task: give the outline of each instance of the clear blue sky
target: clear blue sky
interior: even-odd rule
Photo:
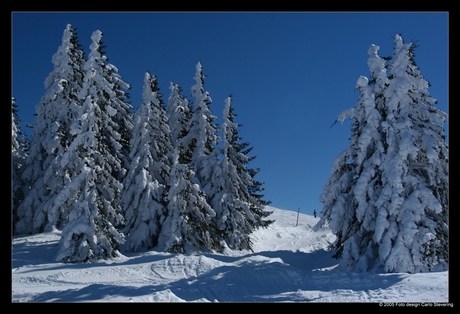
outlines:
[[[196,64],[200,60],[206,77],[205,86],[212,99],[211,109],[220,124],[225,98],[232,92],[237,122],[241,124],[240,137],[254,147],[252,153],[256,157],[249,166],[262,169],[255,179],[265,181],[265,199],[271,201],[274,207],[311,214],[315,208],[319,212],[322,208],[319,197],[328,178],[335,158],[347,147],[350,130],[350,121],[330,127],[340,112],[356,105],[359,94],[354,88],[359,75],[369,76],[367,49],[372,44],[380,45],[380,56],[392,56],[394,33],[400,33],[405,41],[417,40],[418,46],[415,59],[423,75],[432,85],[429,90],[431,96],[437,99],[440,108],[448,112],[448,70],[449,12],[197,12],[109,12],[105,13],[35,12],[12,12],[12,96],[16,99],[23,130],[27,132],[24,123],[34,123],[35,106],[45,92],[44,81],[53,68],[51,58],[61,43],[62,35],[67,22],[77,29],[80,42],[88,55],[91,35],[94,30],[102,30],[108,61],[117,67],[122,78],[131,85],[130,102],[136,109],[141,100],[144,73],[148,71],[157,76],[164,101],[169,96],[169,81],[180,84],[186,96],[190,95]]]

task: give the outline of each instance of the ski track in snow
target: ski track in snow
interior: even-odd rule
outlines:
[[[60,234],[50,233],[25,237],[15,237],[13,241],[12,302],[226,302],[448,302],[447,272],[423,274],[342,273],[336,270],[337,262],[326,248],[335,239],[329,230],[325,229],[315,232],[311,229],[318,219],[302,214],[297,222],[297,212],[275,210],[270,218],[276,220],[276,233],[270,228],[257,230],[253,235],[254,252],[225,252],[221,254],[202,254],[180,255],[150,251],[122,256],[114,260],[91,264],[67,264],[53,262]],[[426,277],[432,278],[431,285],[427,285]],[[29,261],[30,256],[40,257]]]

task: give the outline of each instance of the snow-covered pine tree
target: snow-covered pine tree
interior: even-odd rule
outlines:
[[[448,269],[448,190],[448,145],[445,139],[443,126],[448,118],[448,114],[434,106],[437,102],[428,92],[430,84],[422,75],[414,60],[415,42],[405,44],[401,36],[396,33],[394,41],[394,53],[389,65],[390,74],[387,87],[384,91],[386,115],[382,128],[386,143],[386,154],[383,164],[385,171],[382,177],[383,192],[376,203],[380,210],[375,239],[381,242],[379,249],[379,255],[387,272],[411,272],[430,271],[437,268]]]
[[[342,121],[349,115],[353,120],[349,147],[336,158],[332,169],[333,175],[326,184],[320,198],[324,205],[320,220],[314,229],[328,224],[337,237],[333,247],[341,260],[339,264],[342,269],[359,271],[380,270],[388,272],[418,272],[447,267],[448,225],[447,221],[448,205],[447,201],[448,185],[448,147],[443,136],[443,127],[448,115],[433,106],[436,102],[427,91],[429,84],[421,75],[413,60],[413,43],[404,45],[400,36],[396,34],[394,54],[389,64],[390,76],[386,75],[385,59],[378,57],[379,46],[370,46],[368,63],[371,74],[371,81],[362,76],[358,79],[356,87],[361,92],[357,107],[346,111],[338,116]]]
[[[211,190],[212,184],[211,176],[218,159],[219,149],[217,146],[219,139],[217,134],[218,126],[213,122],[217,119],[212,113],[210,106],[212,100],[209,94],[204,87],[204,80],[205,76],[200,61],[196,65],[196,70],[194,78],[195,82],[191,89],[193,100],[193,114],[189,133],[184,138],[184,146],[189,148],[192,153],[192,158],[191,162],[193,171],[196,175],[201,188],[207,195],[209,200],[211,196],[209,194]]]
[[[382,89],[386,83],[386,75],[385,60],[378,56],[379,46],[371,45],[368,51],[369,56],[368,63],[371,74],[371,80],[363,76],[359,77],[356,84],[356,89],[361,93],[356,107],[345,111],[339,115],[339,120],[343,122],[348,116],[353,118],[349,147],[337,157],[332,170],[333,174],[325,186],[320,199],[324,205],[321,219],[316,226],[328,223],[337,238],[334,246],[337,250],[336,257],[342,257],[342,261],[354,260],[357,264],[343,266],[349,269],[361,269],[365,271],[369,267],[368,263],[377,255],[375,251],[377,246],[372,242],[372,236],[377,214],[372,202],[374,195],[379,189],[380,166],[383,146],[379,129],[382,119],[376,103],[381,100]],[[359,265],[357,261],[362,253],[363,256]],[[363,246],[365,247],[358,250],[352,248]],[[354,256],[347,256],[353,252]],[[371,200],[369,205],[367,199]]]
[[[240,125],[234,122],[234,118],[236,115],[232,106],[232,98],[229,96],[225,101],[225,105],[223,113],[222,136],[222,151],[223,155],[214,171],[212,180],[214,184],[212,192],[211,205],[216,212],[215,221],[223,240],[230,249],[235,249],[242,250],[247,249],[252,250],[252,244],[250,236],[252,232],[260,227],[266,227],[274,221],[264,220],[271,212],[264,211],[263,206],[259,199],[253,196],[250,189],[254,186],[253,178],[246,165],[254,158],[246,155],[249,143],[245,142],[241,142],[238,129]]]
[[[11,163],[11,178],[12,190],[11,188],[12,196],[12,220],[13,234],[16,233],[14,229],[18,219],[17,212],[17,208],[24,198],[24,183],[21,177],[26,161],[29,146],[28,139],[25,133],[23,133],[20,123],[20,118],[18,114],[18,108],[14,97],[11,97],[12,117],[11,123],[12,127],[12,141],[11,152],[12,156]]]
[[[103,49],[102,32],[98,30],[91,35],[92,42],[88,59],[84,66],[85,74],[83,87],[79,95],[83,102],[78,118],[72,126],[71,130],[75,137],[62,160],[61,166],[72,169],[74,176],[61,195],[66,199],[74,199],[74,207],[69,216],[69,221],[62,231],[59,251],[56,257],[56,261],[69,262],[92,262],[102,259],[112,258],[118,255],[120,246],[125,240],[123,234],[117,230],[125,224],[121,206],[122,180],[126,171],[125,165],[127,157],[126,145],[130,144],[129,139],[132,129],[132,117],[129,111],[132,106],[124,101],[128,96],[123,90],[129,89],[129,85],[122,80],[116,67],[106,62],[107,58]]]
[[[69,23],[63,33],[62,42],[57,51],[52,58],[54,69],[45,80],[46,93],[36,106],[36,118],[31,139],[31,144],[26,166],[21,176],[27,183],[28,190],[26,197],[20,205],[17,211],[19,219],[15,229],[18,234],[27,234],[41,232],[45,230],[50,230],[55,227],[59,228],[66,223],[70,204],[61,199],[57,199],[60,192],[68,183],[72,173],[60,164],[61,159],[72,139],[70,132],[70,126],[76,116],[76,112],[82,103],[77,96],[81,88],[84,74],[83,67],[84,61],[84,54],[79,43],[76,31]]]
[[[178,148],[179,156],[179,162],[185,164],[191,162],[192,157],[192,153],[188,148],[184,146],[183,139],[189,132],[191,126],[192,116],[192,108],[190,103],[187,98],[182,95],[182,90],[179,85],[171,82],[169,88],[170,92],[166,108],[166,114],[168,118],[169,127],[171,132],[171,138],[173,146]]]
[[[220,252],[223,250],[213,219],[215,212],[208,203],[206,194],[202,191],[190,164],[181,164],[178,159],[179,155],[178,148],[175,148],[174,159],[170,177],[170,189],[168,195],[168,213],[166,218],[162,225],[157,247],[161,251],[165,251],[173,253],[191,253],[196,251],[205,252],[211,252],[215,251]]]
[[[102,40],[103,33],[97,29],[92,35],[91,56],[85,65],[85,77],[83,89],[81,91],[80,98],[84,99],[88,96],[92,97],[98,104],[107,114],[107,125],[100,130],[102,137],[106,143],[109,154],[114,156],[111,167],[112,174],[117,180],[122,181],[126,173],[126,169],[130,150],[130,143],[133,124],[132,105],[128,102],[129,96],[128,90],[132,87],[128,83],[124,82],[120,75],[117,67],[109,63],[105,50],[105,45]]]
[[[145,73],[142,101],[135,114],[131,145],[130,162],[127,175],[124,181],[124,190],[122,199],[125,212],[126,226],[123,231],[126,237],[126,242],[123,248],[128,251],[146,250],[156,246],[161,226],[165,218],[167,202],[167,194],[169,190],[169,179],[174,152],[172,146],[169,126],[157,80],[155,76]]]

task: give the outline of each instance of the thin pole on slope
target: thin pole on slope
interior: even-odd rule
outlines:
[[[300,208],[299,206],[298,211],[296,225],[297,227],[298,223],[299,217]]]

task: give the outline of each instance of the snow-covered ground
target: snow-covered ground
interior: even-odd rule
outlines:
[[[69,264],[53,262],[58,249],[59,233],[47,233],[30,236],[13,236],[12,251],[12,302],[249,302],[366,302],[379,303],[383,306],[405,306],[429,306],[436,307],[445,306],[452,307],[454,303],[449,303],[448,272],[418,273],[414,274],[400,273],[344,273],[337,270],[337,260],[332,258],[333,252],[328,250],[328,245],[335,239],[329,229],[312,230],[319,218],[295,212],[269,207],[274,213],[268,218],[276,220],[269,228],[257,230],[253,235],[254,252],[229,251],[222,254],[201,254],[179,255],[152,251],[125,255],[114,260],[90,264]]]

